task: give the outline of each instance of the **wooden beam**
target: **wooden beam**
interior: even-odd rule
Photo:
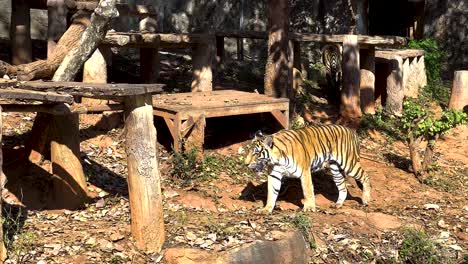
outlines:
[[[27,0],[11,0],[12,8],[10,28],[11,49],[12,55],[12,65],[18,65],[28,63],[32,61],[32,49],[30,21],[30,8],[29,4]]]
[[[73,103],[73,96],[64,94],[60,94],[53,92],[48,92],[32,91],[19,89],[9,88],[7,89],[0,89],[0,98],[5,99],[10,99],[31,100],[40,101],[50,103]]]
[[[101,44],[109,46],[143,48],[154,48],[158,47],[167,48],[186,48],[191,47],[195,44],[206,44],[215,42],[214,36],[207,34],[169,34],[147,33],[143,33],[139,32],[135,33],[121,32],[108,32],[105,38]]]
[[[358,35],[346,35],[343,42],[342,70],[343,80],[343,86],[341,96],[340,115],[346,119],[349,118],[353,119],[361,117],[360,102],[360,78],[359,55]]]
[[[5,112],[33,112],[46,113],[56,115],[81,114],[93,114],[105,112],[110,111],[120,111],[124,110],[124,105],[120,104],[94,105],[75,104],[69,106],[62,104],[3,104],[2,106]]]
[[[160,173],[158,167],[156,130],[153,122],[152,103],[152,99],[150,95],[141,95],[128,98],[125,103],[126,107],[125,134],[126,142],[125,141],[128,164],[128,181],[131,215],[131,231],[136,241],[136,245],[141,249],[154,252],[160,252],[165,239],[164,222],[161,189],[161,184]]]
[[[104,84],[92,83],[70,82],[57,82],[29,81],[27,82],[16,82],[0,83],[0,89],[9,87],[33,91],[50,92],[63,93],[74,96],[90,97],[91,98],[111,98],[150,93],[158,93],[162,92],[165,85],[161,84]]]

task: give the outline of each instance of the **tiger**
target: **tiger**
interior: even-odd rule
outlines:
[[[339,104],[340,97],[340,93],[342,78],[342,74],[341,63],[342,59],[341,54],[341,47],[335,44],[326,44],[322,49],[322,61],[325,67],[326,73],[326,77],[328,85],[328,96],[330,101],[334,104]]]
[[[347,196],[347,191],[345,181],[345,176],[351,176],[362,185],[362,205],[367,206],[370,201],[371,186],[369,176],[362,168],[360,162],[359,140],[355,131],[340,125],[312,125],[296,130],[283,130],[271,135],[264,135],[261,131],[257,131],[245,159],[245,163],[249,168],[258,173],[262,172],[265,167],[270,166],[271,170],[267,179],[268,187],[266,206],[256,211],[265,214],[272,213],[280,190],[283,177],[300,179],[304,197],[303,204],[303,211],[316,211],[315,199],[311,173],[321,170],[327,164],[339,192],[338,199],[332,206],[338,209],[342,206]]]

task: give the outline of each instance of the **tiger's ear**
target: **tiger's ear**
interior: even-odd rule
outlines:
[[[266,137],[265,138],[263,141],[263,142],[268,148],[272,148],[273,146],[273,138],[271,135]]]
[[[254,138],[256,139],[264,137],[264,136],[261,130],[259,130],[255,133]]]

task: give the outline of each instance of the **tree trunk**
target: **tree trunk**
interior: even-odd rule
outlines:
[[[450,99],[449,104],[449,108],[451,109],[462,110],[468,105],[468,71],[466,70],[464,71],[456,71],[454,75],[453,85]]]
[[[3,172],[3,155],[1,145],[2,147],[2,109],[0,105],[0,195],[2,194],[6,183],[6,177]],[[1,221],[0,230],[0,263],[3,263],[7,256],[7,251],[5,247],[4,241],[3,230],[3,221]],[[0,196],[0,216],[2,215],[2,208],[3,196]]]
[[[160,176],[158,165],[156,141],[156,131],[153,121],[153,116],[152,99],[151,95],[144,95],[130,98],[126,100],[126,119],[125,123],[126,151],[128,163],[128,178],[127,178],[129,190],[131,215],[131,231],[136,240],[137,245],[140,249],[158,252],[160,251],[165,238]]]
[[[427,172],[428,167],[432,164],[433,160],[433,155],[435,150],[436,142],[438,138],[438,136],[435,137],[437,138],[428,141],[428,143],[425,150],[424,157],[422,164],[422,171]]]
[[[10,34],[12,53],[12,64],[17,65],[32,62],[32,44],[31,39],[30,16],[30,8],[29,4],[27,0],[12,0],[12,10],[11,17]]]
[[[291,85],[292,73],[292,59],[289,53],[289,43],[288,39],[289,25],[289,6],[287,0],[268,0],[269,20],[268,54],[265,72],[265,85],[264,83],[265,94],[274,97],[288,97]]]
[[[375,112],[375,76],[375,51],[374,47],[369,47],[369,49],[365,49],[361,50],[360,57],[360,62],[361,66],[360,73],[360,103],[362,112],[370,114],[374,114]]]
[[[341,102],[340,113],[343,118],[348,119],[353,119],[361,117],[360,100],[360,78],[359,55],[359,51],[357,35],[346,35],[343,42],[343,60],[342,64],[343,86],[341,94]]]
[[[408,145],[410,152],[410,160],[411,158],[413,172],[417,179],[421,182],[422,182],[422,174],[424,174],[424,171],[422,171],[421,166],[421,159],[419,154],[418,151],[419,140],[417,140],[412,137],[410,137],[408,141]]]

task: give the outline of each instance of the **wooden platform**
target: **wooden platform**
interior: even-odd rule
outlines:
[[[203,143],[205,120],[206,118],[270,112],[281,125],[285,128],[289,128],[289,100],[285,98],[274,98],[261,94],[230,90],[224,90],[220,91],[215,91],[191,93],[185,93],[158,95],[153,96],[153,101],[154,115],[163,117],[174,140],[174,148],[177,152],[182,149],[182,141],[186,140],[199,145]]]

